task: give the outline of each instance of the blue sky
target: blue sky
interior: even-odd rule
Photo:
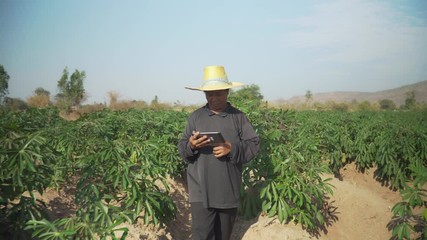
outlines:
[[[0,0],[0,61],[10,76],[9,85],[9,96],[25,99],[33,94],[36,88],[41,87],[49,91],[53,97],[57,92],[57,82],[66,66],[70,73],[76,70],[86,71],[85,88],[89,97],[86,103],[108,102],[107,92],[113,91],[119,94],[121,100],[143,100],[149,102],[157,95],[160,102],[191,104],[204,103],[204,93],[184,89],[185,86],[201,86],[204,67],[210,65],[224,65],[230,81],[235,81],[258,85],[266,100],[288,99],[293,96],[306,94],[307,89],[314,93],[334,91],[351,91],[374,92],[427,80],[427,0],[394,0],[286,1],[282,0],[272,1],[168,1],[44,0]]]

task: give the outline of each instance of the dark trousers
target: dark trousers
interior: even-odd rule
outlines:
[[[191,203],[192,225],[192,234],[194,240],[229,240],[232,232],[233,227],[237,214],[237,208],[224,209],[210,208],[204,208],[201,202],[197,202],[195,203]]]

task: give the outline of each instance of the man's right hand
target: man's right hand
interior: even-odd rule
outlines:
[[[197,132],[193,131],[193,133],[191,137],[189,139],[190,147],[192,150],[196,150],[204,147],[210,145],[210,141],[207,136],[200,136],[200,132]]]

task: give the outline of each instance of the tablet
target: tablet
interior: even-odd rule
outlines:
[[[207,136],[210,140],[212,145],[220,144],[225,142],[225,140],[220,132],[200,132],[200,135],[198,136]]]

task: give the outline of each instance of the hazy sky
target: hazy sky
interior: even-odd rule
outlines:
[[[427,0],[350,0],[328,1],[315,0],[239,1],[172,1],[40,0],[0,0],[0,62],[10,76],[9,85],[9,96],[25,99],[33,94],[36,88],[41,87],[49,91],[53,97],[57,92],[57,82],[66,66],[71,73],[77,70],[86,72],[85,89],[89,96],[87,103],[108,101],[107,92],[112,91],[119,93],[122,100],[143,100],[149,102],[157,95],[160,102],[180,102],[185,104],[204,103],[204,93],[184,89],[185,86],[201,86],[204,67],[208,65],[224,65],[229,80],[258,85],[266,100],[287,99],[296,95],[304,95],[308,89],[314,93],[334,91],[362,91],[371,92],[388,89],[427,80]]]

